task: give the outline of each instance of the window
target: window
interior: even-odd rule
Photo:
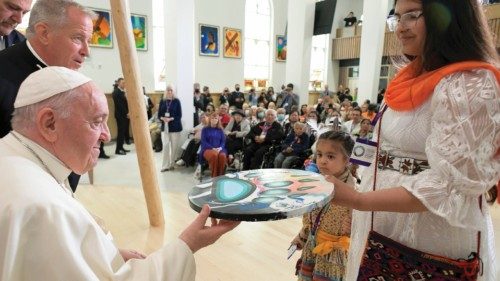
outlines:
[[[256,84],[258,80],[264,80],[268,81],[270,78],[270,70],[271,22],[271,9],[269,0],[247,0],[245,10],[245,29],[244,34],[245,38],[244,47],[244,74],[245,80],[253,80]],[[253,85],[257,87],[259,85]]]
[[[311,62],[310,71],[310,90],[320,90],[322,86],[326,80],[327,76],[327,65],[328,57],[327,59],[328,48],[329,34],[323,34],[323,35],[312,36]]]
[[[153,0],[152,7],[159,7],[157,8],[153,8],[153,35],[154,41],[153,39],[154,73],[154,84],[155,90],[163,91],[166,87],[165,71],[166,67],[165,50],[165,37],[164,8],[163,0]]]

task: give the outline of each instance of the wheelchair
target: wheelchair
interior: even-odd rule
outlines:
[[[272,144],[268,149],[266,153],[264,154],[260,169],[273,168],[274,168],[274,160],[276,157],[281,151],[282,142],[279,142]]]

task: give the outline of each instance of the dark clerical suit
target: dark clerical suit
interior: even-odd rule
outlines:
[[[14,109],[14,103],[21,83],[32,73],[46,66],[46,65],[36,58],[27,46],[27,41],[24,41],[6,49],[0,51],[0,138],[5,136],[12,130],[11,123],[10,123]],[[73,191],[76,190],[80,176],[72,172],[68,178],[69,183]]]
[[[3,36],[3,38],[5,41],[5,48],[8,48],[18,43],[22,42],[26,40],[24,36],[19,32],[15,30],[13,30],[9,35]]]
[[[119,87],[115,87],[112,93],[112,97],[114,102],[115,108],[115,117],[117,124],[117,134],[115,154],[120,152],[125,150],[123,146],[126,138],[126,132],[129,128],[128,109],[127,98],[126,100],[125,92],[120,89]]]

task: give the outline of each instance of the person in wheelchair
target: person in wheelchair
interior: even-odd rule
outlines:
[[[306,124],[300,122],[296,122],[293,128],[294,130],[286,137],[282,146],[282,150],[277,156],[274,161],[274,168],[291,168],[293,163],[298,159],[300,154],[304,151],[309,148],[309,136],[305,132],[306,128]]]
[[[277,115],[276,111],[272,109],[268,109],[265,116],[265,120],[252,127],[246,138],[250,142],[244,151],[244,161],[243,170],[256,169],[260,167],[264,155],[272,144],[278,144],[283,138],[283,133],[281,125],[276,120]]]
[[[243,142],[244,138],[250,131],[250,125],[249,121],[245,118],[245,114],[243,110],[237,110],[232,113],[232,117],[228,124],[224,130],[226,137],[226,147],[228,154],[228,164],[231,164],[234,158],[234,154],[238,151],[243,150]]]

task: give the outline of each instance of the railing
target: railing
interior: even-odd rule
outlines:
[[[356,59],[360,57],[361,36],[357,35],[357,36],[338,38],[333,39],[332,46],[332,60],[337,60]],[[493,35],[497,50],[500,49],[500,4],[485,6],[486,13],[488,20],[488,24]],[[394,33],[392,32],[386,32],[384,42],[383,56],[389,56],[396,55],[400,49],[399,43]]]

